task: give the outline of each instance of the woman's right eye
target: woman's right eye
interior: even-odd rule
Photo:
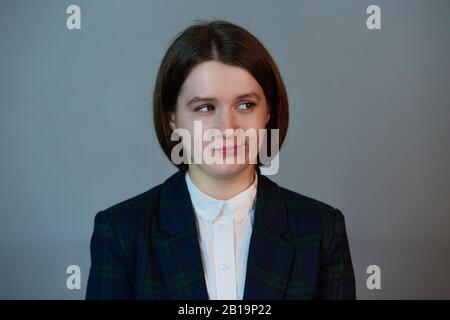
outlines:
[[[211,105],[203,105],[205,106],[201,106],[195,109],[195,111],[203,112],[207,112],[213,109],[215,107]]]

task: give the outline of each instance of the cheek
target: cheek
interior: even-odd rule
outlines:
[[[189,113],[190,112],[188,112],[184,110],[178,110],[176,114],[175,115],[175,124],[177,128],[181,128],[188,129],[189,131],[193,130],[194,124]]]
[[[188,117],[184,116],[177,119],[176,124],[177,128],[182,128],[187,130],[190,134],[191,140],[190,140],[192,147],[194,144],[194,140],[199,137],[202,139],[206,130],[216,128],[210,121],[203,119],[199,119],[195,117]],[[212,140],[208,141],[200,141],[200,144],[205,145],[209,144]],[[197,125],[201,124],[201,128]]]
[[[264,129],[266,126],[266,120],[267,116],[266,115],[264,112],[260,112],[250,121],[246,124],[247,127],[251,127],[257,129]]]
[[[255,115],[255,124],[259,125],[258,126],[258,128],[265,128],[266,124],[267,116],[269,111],[269,107],[264,103],[258,109],[256,114]]]

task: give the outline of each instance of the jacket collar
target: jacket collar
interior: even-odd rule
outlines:
[[[160,200],[160,229],[168,234],[173,235],[185,229],[188,224],[194,217],[193,205],[192,204],[184,175],[185,172],[180,170],[167,179],[162,186]],[[255,219],[255,228],[259,228],[276,236],[280,236],[288,230],[287,213],[284,200],[279,189],[278,185],[262,174],[257,169],[258,181],[256,196]]]
[[[236,224],[238,224],[250,214],[256,199],[256,195],[258,175],[255,172],[253,176],[253,181],[250,186],[238,194],[226,200],[215,199],[202,191],[194,184],[190,178],[189,172],[185,172],[185,179],[190,196],[191,201],[195,210],[196,215],[200,216],[204,219],[211,223],[214,223],[215,219],[219,216],[223,208],[223,214],[226,216]]]

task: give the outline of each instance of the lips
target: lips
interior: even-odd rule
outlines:
[[[242,147],[244,145],[234,145],[236,146],[229,147],[225,147],[225,146],[221,148],[216,149],[217,151],[222,152],[223,155],[237,154],[238,148]]]

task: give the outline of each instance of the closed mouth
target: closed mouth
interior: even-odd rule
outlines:
[[[245,145],[233,145],[235,146],[227,147],[224,146],[221,148],[214,149],[221,152],[225,155],[226,154],[236,154],[238,150],[238,148],[240,148]]]

